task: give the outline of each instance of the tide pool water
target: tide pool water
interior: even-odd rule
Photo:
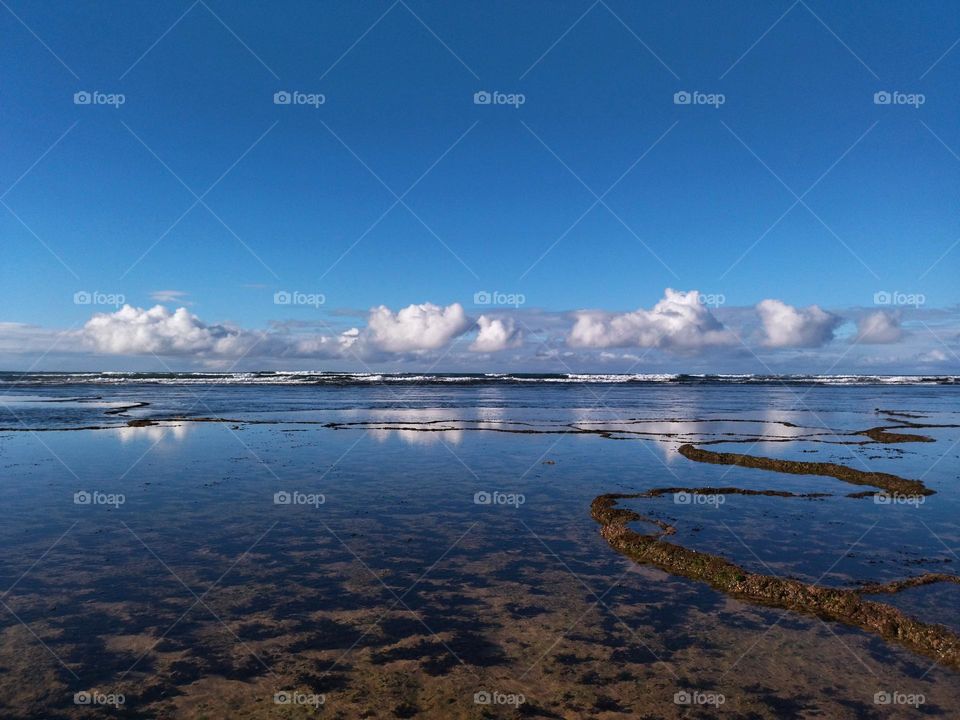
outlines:
[[[751,572],[841,588],[959,570],[960,395],[951,379],[678,378],[330,377],[284,374],[284,382],[231,375],[155,376],[66,374],[4,377],[0,385],[0,713],[5,717],[438,717],[915,717],[960,715],[958,671],[872,633],[803,613],[746,602],[620,555],[600,535],[590,507],[597,495],[674,488],[720,487],[825,494],[816,498],[731,494],[713,497],[677,492],[622,503],[676,530],[669,542],[729,559]],[[829,477],[694,462],[676,451],[687,443],[713,451],[838,465],[920,481],[935,494],[918,497],[846,497],[870,489]],[[960,584],[940,583],[877,598],[910,615],[960,632]],[[878,427],[929,438],[926,442],[879,443],[860,432]]]

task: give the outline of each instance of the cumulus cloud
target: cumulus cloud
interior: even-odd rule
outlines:
[[[338,334],[291,332],[286,328],[267,331],[249,330],[222,324],[207,324],[183,307],[173,310],[161,305],[146,309],[125,305],[115,312],[95,314],[85,325],[80,334],[85,345],[100,353],[120,355],[196,356],[203,358],[223,358],[240,357],[252,352],[255,356],[303,358],[359,357],[380,352],[405,353],[439,349],[475,325],[458,303],[443,307],[426,304],[412,305],[395,312],[382,305],[370,311],[367,328],[351,328]],[[512,346],[518,335],[511,322],[483,320],[476,343],[477,348],[486,351]]]
[[[446,356],[452,365],[470,371],[496,366],[513,371],[541,369],[548,362],[560,361],[585,372],[629,367],[647,356],[637,348],[654,348],[685,354],[681,359],[654,355],[646,362],[650,372],[674,372],[682,359],[684,372],[723,372],[754,369],[736,351],[737,335],[760,324],[763,332],[749,333],[759,354],[767,348],[771,365],[782,371],[810,370],[809,362],[851,352],[845,369],[868,368],[896,372],[920,372],[952,361],[939,338],[953,347],[960,341],[960,308],[911,310],[938,327],[937,335],[904,331],[900,324],[907,311],[853,308],[849,316],[857,320],[856,338],[860,348],[831,346],[803,355],[804,367],[788,364],[799,362],[793,354],[773,352],[786,347],[820,347],[830,342],[843,319],[816,306],[797,308],[771,298],[753,307],[728,307],[712,312],[697,293],[670,290],[651,308],[625,313],[506,310],[471,318],[458,303],[446,306],[426,303],[395,309],[379,306],[367,311],[326,311],[308,320],[274,322],[261,329],[203,321],[187,308],[158,305],[147,309],[130,306],[93,315],[81,329],[59,330],[0,320],[0,362],[11,367],[30,364],[22,359],[34,353],[50,367],[105,367],[104,355],[115,356],[114,367],[137,363],[153,355],[170,357],[170,366],[230,369],[240,361],[245,367],[312,368],[318,367],[384,368],[390,363],[414,363],[448,348],[459,337],[464,343]],[[526,349],[525,326],[544,340]],[[721,353],[693,352],[728,345],[735,349]]]
[[[904,333],[900,323],[900,319],[897,315],[881,310],[862,317],[857,324],[857,342],[871,344],[882,344],[895,343],[903,337]]]
[[[474,341],[469,347],[470,351],[481,352],[495,352],[510,348],[516,348],[522,344],[522,334],[511,318],[493,319],[482,314],[477,321],[478,333]]]
[[[841,322],[841,318],[814,305],[804,308],[796,308],[776,299],[767,299],[760,302],[756,307],[761,320],[765,336],[763,344],[768,347],[775,348],[800,347],[819,347],[832,340],[834,331]]]
[[[416,352],[439,349],[467,331],[473,324],[459,303],[455,303],[445,307],[440,307],[431,303],[411,304],[395,313],[385,306],[379,306],[372,309],[369,314],[367,332],[369,340],[376,348],[391,352]]]
[[[241,330],[221,325],[206,325],[183,307],[173,311],[159,304],[148,310],[125,305],[117,312],[96,314],[83,327],[83,336],[97,351],[110,354],[145,354],[168,355],[197,354],[228,355],[242,352],[253,340]]]
[[[700,293],[696,290],[685,292],[667,288],[664,296],[651,310],[639,309],[630,313],[614,314],[591,311],[583,311],[575,314],[575,323],[566,340],[570,346],[588,348],[633,347],[655,347],[667,349],[684,350],[731,344],[735,339],[734,335],[720,323],[700,300]]]
[[[282,334],[246,330],[227,325],[207,324],[182,307],[172,311],[161,304],[148,309],[125,305],[117,312],[96,314],[85,324],[80,334],[86,345],[99,353],[121,355],[139,355],[217,357],[233,358],[243,356],[256,350],[257,356],[288,357],[333,357],[352,345],[360,332],[354,328],[336,336]]]

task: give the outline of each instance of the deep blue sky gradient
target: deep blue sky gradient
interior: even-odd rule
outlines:
[[[325,293],[328,309],[468,301],[480,289],[522,292],[531,306],[557,311],[591,307],[622,311],[653,304],[668,286],[724,294],[729,305],[750,305],[766,297],[827,307],[867,306],[878,289],[924,292],[931,307],[955,305],[960,248],[929,267],[960,237],[956,189],[960,187],[959,48],[934,63],[960,37],[960,12],[953,3],[726,2],[722,3],[458,2],[254,3],[224,2],[31,3],[9,0],[9,7],[50,49],[1,7],[3,69],[0,87],[1,194],[75,122],[73,129],[2,199],[69,269],[7,210],[0,206],[0,302],[5,320],[61,327],[85,321],[91,309],[69,302],[76,289],[122,292],[134,305],[151,305],[150,292],[167,288],[188,292],[192,310],[207,319],[259,326],[284,317],[310,317],[311,308],[276,308],[271,295],[277,288]],[[204,199],[230,230],[199,204],[157,242],[195,198],[134,136],[134,132],[192,190],[200,195],[272,127]],[[337,260],[396,199],[349,150],[399,196],[444,153],[450,150],[403,200],[429,229],[399,204],[331,269]],[[324,93],[328,101],[320,109],[273,105],[272,94],[282,89]],[[125,93],[122,108],[76,106],[72,94],[81,89]],[[920,109],[874,105],[876,90],[922,92],[927,100]],[[673,93],[682,89],[724,93],[720,109],[673,105]],[[522,108],[473,105],[473,92],[483,89],[526,94]],[[556,241],[593,202],[608,186],[649,149],[628,175],[561,240]],[[803,193],[836,163],[804,200],[796,206],[731,270],[731,266],[795,201]]]

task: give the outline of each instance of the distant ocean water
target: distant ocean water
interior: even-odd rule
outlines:
[[[960,383],[960,375],[906,375],[808,374],[765,375],[755,374],[657,374],[635,373],[628,374],[522,373],[394,373],[302,371],[261,371],[251,372],[0,372],[0,386],[117,385],[149,384],[154,385],[299,385],[443,384],[464,385],[558,384],[623,384],[676,384],[741,385],[745,384],[802,385],[952,385]]]

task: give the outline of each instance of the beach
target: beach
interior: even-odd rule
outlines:
[[[406,718],[952,717],[960,713],[956,636],[960,631],[956,554],[960,423],[956,377],[392,376],[306,373],[0,374],[1,520],[0,706],[3,717]]]

